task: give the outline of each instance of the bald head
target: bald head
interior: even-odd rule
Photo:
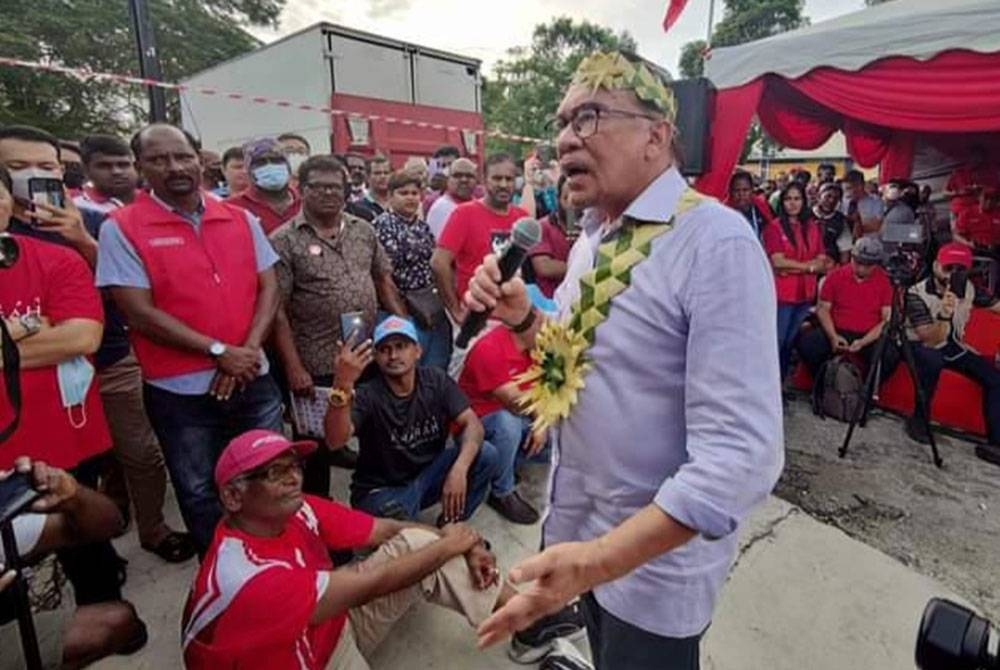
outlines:
[[[477,183],[477,169],[474,162],[466,158],[458,158],[451,163],[447,187],[447,192],[455,201],[466,201],[471,199]]]

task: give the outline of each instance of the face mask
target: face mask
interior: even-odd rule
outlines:
[[[298,171],[300,167],[309,157],[308,155],[299,153],[295,153],[286,155],[290,168],[293,173]]]
[[[86,181],[86,177],[83,171],[82,165],[75,163],[64,165],[63,172],[63,181],[68,188],[74,189],[78,189],[82,188]]]
[[[89,389],[94,377],[94,368],[86,358],[82,356],[76,357],[59,363],[57,367],[57,377],[62,403],[67,412],[71,425],[77,429],[83,427],[87,421],[85,409],[85,400]],[[76,406],[80,408],[81,418],[78,423],[74,418],[73,410]]]
[[[61,176],[57,172],[49,170],[45,170],[37,168],[27,168],[10,172],[12,187],[11,192],[14,197],[26,202],[31,200],[28,183],[31,178],[40,178],[62,180]]]
[[[257,167],[252,170],[252,177],[256,186],[266,191],[279,191],[285,188],[288,184],[290,175],[288,164],[280,163],[282,164],[268,164]]]

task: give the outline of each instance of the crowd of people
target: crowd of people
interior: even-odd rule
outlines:
[[[929,405],[935,393],[942,370],[949,369],[969,378],[981,386],[988,443],[977,447],[977,455],[991,463],[1000,463],[1000,368],[964,341],[977,296],[983,307],[1000,314],[1000,298],[972,283],[973,257],[1000,258],[1000,214],[994,203],[1000,187],[1000,167],[989,161],[981,147],[972,148],[970,161],[956,169],[948,180],[944,196],[948,199],[950,216],[939,227],[930,189],[905,180],[889,181],[881,191],[869,188],[862,172],[851,169],[839,179],[832,164],[820,164],[815,178],[805,169],[762,182],[749,172],[738,170],[730,179],[727,204],[742,214],[762,244],[773,267],[778,305],[778,341],[782,379],[790,377],[795,359],[806,365],[815,385],[822,385],[826,365],[849,365],[858,369],[860,378],[870,369],[878,342],[890,320],[894,297],[890,273],[905,292],[898,304],[914,354],[916,373],[928,402],[915,402],[914,413],[905,424],[906,434],[923,444],[928,442]],[[890,379],[901,359],[900,342],[888,341],[882,350],[876,384]]]
[[[895,297],[885,263],[888,225],[919,226],[928,213],[911,183],[888,184],[883,197],[871,194],[860,171],[837,177],[830,165],[768,185],[745,171],[733,174],[727,204],[743,217],[693,198],[676,169],[671,141],[675,102],[661,86],[601,78],[591,87],[583,73],[559,111],[561,167],[540,146],[522,162],[503,152],[487,156],[480,165],[450,145],[394,169],[388,156],[318,153],[295,132],[257,139],[217,155],[180,127],[151,123],[129,139],[93,134],[73,144],[29,126],[0,127],[0,231],[12,234],[20,250],[16,264],[0,271],[0,316],[20,355],[21,423],[0,450],[0,468],[26,472],[45,496],[13,526],[28,559],[53,551],[75,592],[75,612],[37,619],[46,664],[76,666],[143,647],[148,631],[121,593],[128,571],[109,540],[133,523],[142,547],[169,562],[201,561],[183,616],[182,650],[188,667],[359,668],[411,605],[422,598],[461,613],[489,644],[506,626],[516,633],[511,654],[524,663],[540,659],[586,623],[599,667],[616,667],[636,654],[676,656],[696,668],[698,645],[735,548],[733,530],[780,472],[780,411],[766,405],[775,365],[787,376],[797,355],[815,376],[832,356],[855,357],[868,366]],[[678,254],[659,275],[633,273],[644,289],[628,293],[605,329],[588,397],[620,411],[637,438],[613,458],[605,448],[617,423],[594,411],[567,425],[563,438],[579,442],[555,476],[548,546],[606,532],[617,553],[585,587],[578,605],[529,605],[502,577],[490,545],[466,522],[483,502],[512,524],[536,524],[540,505],[518,490],[519,468],[556,460],[552,431],[520,400],[547,317],[580,301],[578,286],[598,254],[574,264],[570,246],[583,233],[596,250],[602,234],[633,234],[631,220],[671,229],[656,205],[662,199],[698,225],[680,226],[670,242],[641,252]],[[975,289],[955,290],[954,275],[968,273],[992,200],[974,197],[992,184],[981,162],[950,181],[956,240],[937,249],[928,275],[908,289],[905,310],[922,380],[931,395],[942,368],[970,376],[983,386],[990,440],[980,453],[996,458],[1000,437],[1000,373],[962,341]],[[717,415],[743,417],[747,406],[713,397],[706,384],[687,384],[704,420],[692,434],[680,392],[684,378],[725,379],[759,401],[739,442],[738,468],[702,457],[724,438],[709,426]],[[488,258],[502,250],[515,223],[526,216],[540,219],[542,234],[513,290],[502,290]],[[760,285],[768,280],[759,243],[771,265],[777,298],[775,357],[757,355],[771,328],[739,334],[740,350],[715,338],[736,335],[729,310],[770,315]],[[18,667],[14,598],[0,593],[0,668]],[[452,344],[470,309],[505,300],[491,325],[463,351]],[[616,216],[594,223],[574,196],[603,170],[611,177],[590,200]],[[661,341],[632,301],[654,301],[658,316],[685,336]],[[168,473],[186,529],[170,528],[163,515]],[[712,482],[756,472],[745,495],[720,494]],[[349,491],[331,491],[330,466],[353,468]],[[656,392],[623,406],[620,390],[654,387]],[[323,418],[318,427],[294,410],[319,403]],[[540,560],[573,566],[579,557],[550,551]],[[663,453],[646,452],[665,434],[680,446]],[[899,361],[894,347],[881,360],[883,380]],[[671,570],[698,582],[693,590],[670,581]],[[589,667],[565,648],[562,668]],[[423,510],[440,506],[434,525],[419,523]],[[14,403],[2,403],[0,425],[14,418]],[[601,505],[588,520],[566,512]],[[916,420],[906,423],[911,436],[925,439]],[[641,67],[615,55],[622,72]],[[37,185],[61,183],[59,198]],[[634,516],[618,527],[620,506]],[[906,220],[896,202],[914,204]],[[649,403],[670,395],[667,409]]]

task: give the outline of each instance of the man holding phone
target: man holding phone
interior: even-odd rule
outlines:
[[[964,333],[972,312],[975,286],[966,278],[972,266],[972,250],[961,243],[952,242],[941,247],[933,264],[932,275],[909,289],[906,298],[907,335],[912,342],[917,371],[930,406],[941,371],[949,368],[982,386],[988,444],[977,446],[976,454],[983,459],[1000,465],[1000,372],[986,359],[964,342]],[[906,432],[915,441],[927,443],[925,414],[930,408],[916,406],[914,416],[906,421]]]
[[[10,172],[12,183],[11,192],[14,198],[14,210],[10,225],[10,231],[51,241],[57,238],[77,250],[92,267],[96,261],[97,241],[86,229],[80,213],[65,192],[59,140],[46,131],[28,126],[8,126],[0,129],[0,163]]]
[[[355,330],[354,342],[359,343],[371,336],[380,304],[384,310],[400,315],[406,315],[406,308],[392,279],[392,266],[370,223],[343,211],[351,183],[345,165],[331,155],[321,155],[308,158],[299,169],[303,206],[300,214],[272,234],[271,240],[280,260],[276,266],[279,290],[282,301],[275,323],[274,342],[283,366],[290,393],[302,397],[312,396],[315,386],[330,386],[338,341],[346,341]],[[331,454],[326,447],[311,454],[305,468],[304,490],[312,494],[329,496]],[[337,465],[352,467],[357,461],[344,450],[336,450]]]

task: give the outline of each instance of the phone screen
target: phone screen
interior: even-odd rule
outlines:
[[[65,199],[63,183],[60,179],[35,177],[28,180],[29,199],[34,203],[40,203],[61,209],[65,207]]]
[[[341,334],[341,341],[352,346],[359,343],[364,329],[363,312],[357,311],[344,313],[340,315]]]
[[[950,276],[950,290],[960,300],[965,298],[967,282],[967,272],[964,270],[954,270]]]
[[[0,483],[0,524],[20,513],[32,502],[39,497],[39,493],[31,486],[30,475],[26,473],[14,473]]]

